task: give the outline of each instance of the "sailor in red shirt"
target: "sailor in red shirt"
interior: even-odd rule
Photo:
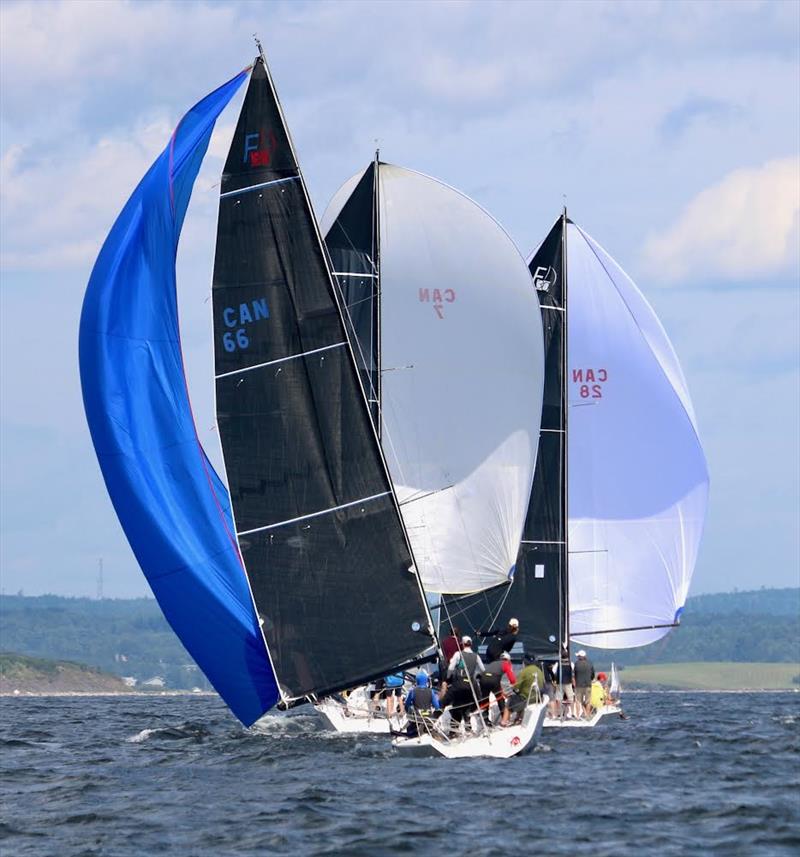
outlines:
[[[444,663],[440,665],[439,673],[440,677],[440,686],[439,691],[443,695],[447,688],[447,684],[446,679],[448,666],[453,656],[456,652],[461,650],[461,630],[456,626],[451,626],[450,631],[450,635],[442,640],[441,646],[444,659]]]
[[[501,714],[501,725],[507,725],[510,715],[506,702],[505,694],[502,685],[503,674],[507,677],[512,687],[517,681],[511,665],[511,658],[509,652],[503,652],[500,658],[487,665],[479,677],[481,693],[480,709],[488,715],[489,701],[489,694],[493,692]]]

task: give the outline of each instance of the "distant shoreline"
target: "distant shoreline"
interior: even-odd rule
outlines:
[[[176,697],[180,696],[199,697],[213,697],[218,695],[212,691],[196,691],[175,689],[163,691],[57,691],[0,691],[0,697],[20,698],[25,697],[119,697]]]

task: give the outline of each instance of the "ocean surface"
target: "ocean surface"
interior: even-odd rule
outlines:
[[[341,854],[548,855],[797,854],[800,847],[800,693],[674,694],[625,694],[626,721],[617,720],[590,730],[545,730],[540,746],[529,756],[508,760],[403,760],[394,755],[386,737],[338,735],[324,731],[317,716],[305,710],[265,717],[252,729],[243,729],[215,697],[20,697],[0,699],[1,794],[0,847],[1,855],[202,855]]]

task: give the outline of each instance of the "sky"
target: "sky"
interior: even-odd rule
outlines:
[[[0,552],[0,583],[4,591],[95,596],[101,557],[105,597],[130,597],[149,593],[108,499],[83,415],[77,360],[77,330],[83,293],[98,249],[127,198],[188,107],[253,60],[253,32],[261,36],[318,216],[342,181],[367,164],[378,144],[383,159],[428,173],[465,192],[496,216],[525,256],[541,241],[566,200],[572,218],[614,256],[651,302],[674,344],[689,384],[711,473],[709,513],[691,593],[800,584],[800,3],[774,2],[395,2],[7,2],[0,4]],[[214,462],[220,459],[214,425],[209,301],[219,175],[236,118],[237,101],[218,123],[187,217],[177,264],[182,337],[198,431]]]

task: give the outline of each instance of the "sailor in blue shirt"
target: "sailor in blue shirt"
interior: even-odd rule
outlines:
[[[424,670],[420,670],[416,677],[416,686],[409,691],[405,701],[405,708],[408,719],[408,727],[407,734],[412,737],[420,732],[423,727],[423,717],[431,715],[434,710],[440,710],[441,706],[437,692],[430,685],[429,675]]]

